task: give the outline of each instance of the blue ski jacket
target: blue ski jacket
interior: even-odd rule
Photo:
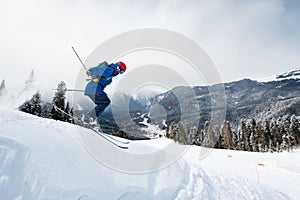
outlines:
[[[91,96],[98,96],[102,94],[105,94],[104,90],[106,86],[110,84],[112,82],[112,78],[118,74],[117,70],[118,64],[116,63],[108,64],[106,61],[99,64],[95,67],[90,68],[87,73],[91,74],[90,75],[90,79],[91,79],[87,84],[84,93],[84,95]]]

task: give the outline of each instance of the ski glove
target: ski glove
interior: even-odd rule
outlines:
[[[100,82],[99,81],[99,79],[97,78],[93,78],[92,81],[96,83]]]
[[[97,78],[89,77],[89,78],[85,80],[89,81],[90,81],[90,80],[96,83],[100,82],[99,81],[99,79]]]

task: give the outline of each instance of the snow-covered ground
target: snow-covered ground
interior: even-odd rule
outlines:
[[[300,151],[296,150],[292,152],[276,153],[253,153],[223,150],[210,150],[195,146],[190,146],[183,156],[172,164],[162,169],[146,173],[132,173],[116,171],[104,165],[89,154],[82,142],[80,134],[94,134],[94,132],[66,123],[37,117],[9,109],[0,107],[0,199],[10,200],[35,199],[76,199],[80,200],[93,199],[232,199],[300,199],[299,187],[300,183]],[[131,141],[128,150],[120,150],[142,155],[173,142],[165,138],[146,141]],[[104,145],[102,151],[112,157],[115,157]],[[96,140],[104,140],[98,136]],[[202,152],[209,152],[207,155]]]

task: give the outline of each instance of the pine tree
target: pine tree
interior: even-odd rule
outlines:
[[[178,142],[182,144],[187,144],[185,136],[184,125],[180,123],[178,125]]]
[[[169,124],[167,127],[167,131],[166,136],[171,139],[175,141],[175,142],[179,140],[176,139],[178,134],[177,135],[178,130],[177,132],[177,126],[173,123]]]
[[[265,147],[265,152],[269,151],[269,143],[271,135],[270,126],[270,122],[267,120],[265,120],[263,126],[264,141]]]
[[[232,135],[233,149],[235,150],[239,150],[239,143],[240,137],[239,139],[239,134],[233,130],[232,131]]]
[[[52,107],[50,103],[46,103],[42,105],[41,117],[45,118],[49,118],[50,112]]]
[[[166,137],[174,140],[173,133],[173,123],[167,125],[166,133]]]
[[[197,145],[197,128],[198,127],[194,126],[190,129],[190,141],[191,143],[189,144],[193,145]]]
[[[240,139],[239,145],[241,150],[246,151],[250,151],[249,142],[247,131],[247,126],[245,121],[243,119],[240,124],[241,124],[240,127],[239,131]]]
[[[185,137],[186,141],[186,144],[191,145],[192,144],[192,140],[193,138],[192,137],[191,126],[187,124],[186,127],[185,133],[186,133]]]
[[[263,128],[261,124],[261,122],[257,122],[256,127],[256,135],[257,139],[258,151],[261,152],[265,152],[266,146],[265,137]]]
[[[5,80],[3,79],[0,85],[0,95],[1,97],[4,93],[5,89]]]
[[[251,127],[250,142],[251,150],[255,152],[258,152],[258,142],[257,138],[258,139],[256,127],[256,122],[254,118],[252,118],[250,126]]]
[[[217,125],[216,124],[213,128],[214,138],[215,141],[214,148],[218,148],[220,149],[224,148],[222,145],[222,139],[221,134],[220,130],[221,131],[219,126]]]
[[[62,110],[65,110],[65,101],[66,85],[64,81],[62,81],[58,84],[57,89],[57,91],[54,96],[52,102],[53,105],[57,105],[55,106]],[[54,106],[52,106],[49,117],[56,120],[65,121],[65,119],[64,115],[60,112],[56,110]]]
[[[281,148],[284,150],[288,150],[289,152],[291,145],[290,137],[289,133],[289,129],[290,125],[289,124],[289,120],[288,115],[287,117],[286,115],[282,117],[281,129],[280,129],[281,131],[282,139]]]
[[[32,114],[31,106],[30,101],[25,101],[21,106],[20,105],[18,109],[23,112],[25,112],[31,114]]]
[[[204,127],[203,133],[203,137],[202,146],[209,147],[211,148],[214,147],[214,136],[213,138],[214,134],[212,129],[211,126],[211,125],[209,121],[206,121]]]
[[[26,91],[33,87],[34,81],[35,81],[34,74],[34,70],[32,69],[28,78],[25,82],[24,92],[25,91]]]
[[[39,90],[37,93],[33,95],[32,102],[33,114],[39,116],[41,116],[42,109],[41,100],[41,96],[39,92]]]
[[[300,143],[300,125],[299,121],[294,114],[293,116],[292,114],[290,121],[290,126],[289,130],[291,134],[292,138],[293,136],[293,141],[294,145],[299,145]]]
[[[197,144],[198,142],[199,146],[203,146],[204,137],[204,133],[202,129],[199,134],[197,140]]]
[[[279,141],[278,139],[280,135],[279,130],[277,123],[277,122],[274,118],[271,120],[270,127],[270,133],[269,148],[272,153],[272,151],[279,152],[280,150]]]
[[[41,100],[41,96],[39,92],[36,92],[31,99],[23,103],[19,108],[19,110],[27,113],[39,116],[41,116],[42,109]]]
[[[226,149],[233,149],[233,140],[232,131],[230,125],[231,124],[227,121],[224,121],[221,131],[222,141],[223,142],[222,146]]]
[[[282,119],[281,117],[278,117],[277,121],[276,119],[277,131],[276,139],[277,141],[277,146],[279,152],[281,149],[281,145],[283,141],[282,137],[284,134],[283,124]]]

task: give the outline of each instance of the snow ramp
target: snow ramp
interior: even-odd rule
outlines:
[[[43,119],[30,115],[0,107],[0,199],[16,200],[39,199],[73,199],[77,200],[120,199],[156,199],[160,200],[175,199],[291,199],[288,195],[277,189],[269,186],[255,183],[240,177],[226,177],[217,175],[212,171],[206,171],[199,165],[195,165],[184,159],[180,158],[172,164],[162,169],[147,173],[128,173],[114,170],[94,159],[85,148],[80,139],[78,129],[87,134],[88,130],[70,124],[47,119]],[[147,150],[159,147],[160,140],[151,141],[132,141],[129,146],[138,153],[142,154],[143,148]],[[162,145],[167,139],[161,139]],[[186,154],[193,153],[195,151],[187,151]],[[108,152],[103,146],[103,152]]]

